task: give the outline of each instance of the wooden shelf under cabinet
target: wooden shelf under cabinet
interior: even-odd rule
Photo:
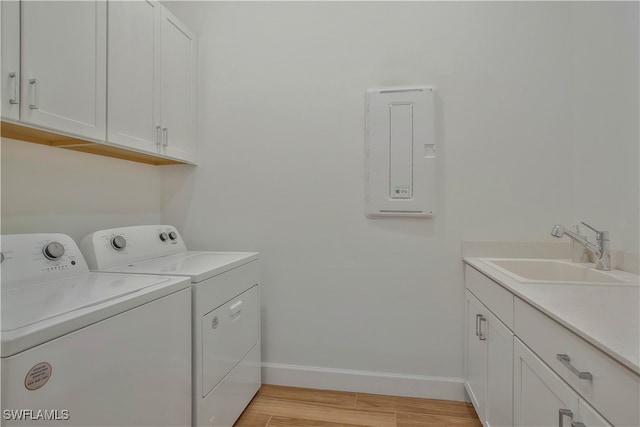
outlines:
[[[122,159],[131,161],[153,165],[189,164],[187,163],[154,155],[129,150],[124,148],[77,138],[65,135],[26,126],[6,121],[2,121],[0,127],[0,136],[13,139],[45,145],[114,158]]]

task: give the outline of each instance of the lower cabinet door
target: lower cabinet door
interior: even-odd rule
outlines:
[[[514,338],[514,426],[543,427],[552,426],[569,427],[579,411],[579,396],[519,340]]]
[[[504,427],[513,426],[513,333],[494,315],[490,311],[486,310],[484,315],[487,319],[486,324],[486,340],[487,344],[486,369],[486,398],[485,427]]]
[[[480,329],[480,320],[485,309],[483,305],[468,291],[466,291],[466,326],[465,359],[465,388],[469,396],[480,419],[484,422],[484,410],[486,406],[486,340],[480,338],[479,327]]]
[[[579,403],[579,409],[580,421],[587,427],[611,427],[614,425],[607,421],[591,406],[583,400],[581,399]]]

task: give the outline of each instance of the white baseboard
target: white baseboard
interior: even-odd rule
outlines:
[[[367,393],[461,401],[470,401],[464,388],[464,380],[460,378],[438,377],[385,373],[316,367],[267,363],[262,364],[262,380],[264,384],[268,384]]]

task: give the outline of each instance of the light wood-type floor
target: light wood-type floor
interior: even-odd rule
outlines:
[[[450,401],[324,390],[268,385],[263,385],[236,423],[234,427],[379,427],[442,427],[446,426],[461,427],[482,427],[478,419],[471,403]]]

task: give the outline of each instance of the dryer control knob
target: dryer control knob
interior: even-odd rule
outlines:
[[[119,235],[114,237],[111,240],[111,244],[113,248],[119,251],[123,250],[126,246],[127,243],[125,238],[123,236]]]
[[[165,232],[161,232],[159,236],[160,240],[164,242],[165,241],[169,238],[168,234]]]
[[[43,247],[43,254],[47,259],[52,260],[58,260],[64,255],[65,251],[64,246],[58,242],[51,242]]]
[[[177,233],[173,231],[169,232],[169,238],[172,240],[176,240],[177,238]]]

